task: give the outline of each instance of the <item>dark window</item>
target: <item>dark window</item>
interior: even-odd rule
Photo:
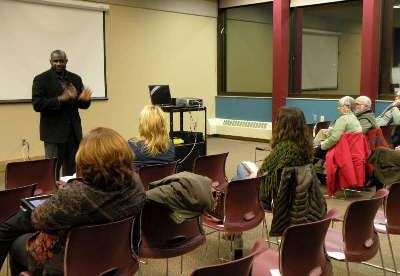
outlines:
[[[219,94],[240,95],[264,95],[272,92],[272,3],[229,8],[220,11],[219,22],[219,40],[218,45],[219,51]]]
[[[382,7],[382,20],[381,37],[380,80],[380,96],[384,98],[389,95],[390,99],[395,91],[400,91],[400,0],[384,0]]]
[[[295,94],[311,96],[316,95],[320,96],[323,95],[329,96],[336,95],[359,95],[360,91],[361,61],[361,37],[362,15],[362,1],[347,1],[337,3],[291,8],[291,55],[290,94]]]

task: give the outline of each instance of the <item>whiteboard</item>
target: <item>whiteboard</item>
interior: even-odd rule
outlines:
[[[305,90],[332,89],[337,89],[338,85],[338,49],[339,39],[338,35],[319,33],[308,33],[304,32],[303,35],[302,58],[302,89]]]
[[[103,22],[103,12],[58,6],[51,6],[40,4],[6,0],[0,0],[0,41],[0,81],[2,85],[0,92],[0,101],[22,101],[31,100],[32,84],[34,76],[50,69],[50,53],[57,48],[65,51],[69,60],[67,70],[80,75],[84,84],[92,89],[94,97],[102,98],[106,97]]]

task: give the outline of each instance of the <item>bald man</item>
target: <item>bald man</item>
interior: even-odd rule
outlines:
[[[35,111],[40,112],[40,139],[44,142],[45,158],[57,158],[57,179],[62,166],[63,175],[72,175],[75,171],[75,155],[79,144],[82,138],[82,132],[81,121],[78,109],[80,108],[85,109],[89,108],[91,101],[91,91],[84,88],[81,77],[73,73],[66,70],[66,65],[68,61],[66,53],[61,50],[54,50],[50,56],[51,69],[36,76],[33,81],[32,92],[32,97],[33,107]]]

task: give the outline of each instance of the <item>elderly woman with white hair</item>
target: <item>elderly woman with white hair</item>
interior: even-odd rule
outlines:
[[[362,133],[362,128],[356,116],[353,114],[352,109],[355,102],[353,98],[349,96],[346,96],[339,99],[337,108],[339,116],[334,123],[327,133],[327,137],[320,144],[319,148],[325,151],[333,147],[340,139],[343,133],[351,132],[352,133]]]
[[[376,121],[375,116],[371,109],[371,105],[372,105],[370,98],[366,96],[360,96],[355,99],[355,114],[360,123],[360,124],[362,128],[362,132],[365,134],[371,129],[379,128],[379,127]]]

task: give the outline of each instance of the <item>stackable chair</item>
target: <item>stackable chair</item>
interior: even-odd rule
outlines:
[[[254,158],[254,163],[260,162],[264,160],[265,159],[259,159],[257,156],[257,152],[259,152],[259,151],[267,153],[271,151],[269,147],[255,147]]]
[[[228,182],[225,172],[225,167],[226,161],[228,154],[228,152],[219,154],[212,155],[208,155],[197,157],[194,162],[193,173],[204,176],[209,177],[212,181],[212,186],[216,187],[219,186],[226,186]]]
[[[37,183],[37,186],[35,190],[35,195],[53,193],[56,189],[56,159],[44,159],[40,160],[33,160],[17,162],[11,162],[6,165],[5,178],[5,185],[6,189],[10,189],[22,186],[28,183]]]
[[[175,173],[176,171],[176,163],[174,162],[175,163],[163,164],[153,165],[141,167],[139,170],[139,175],[140,177],[145,190],[147,191],[149,188],[149,183],[153,182],[154,181],[160,180]]]
[[[384,269],[383,259],[381,251],[379,237],[374,227],[374,219],[377,211],[389,193],[387,189],[380,189],[372,198],[353,202],[349,205],[344,216],[342,230],[338,230],[331,228],[328,231],[325,242],[326,249],[329,256],[337,260],[344,261],[346,262],[347,275],[350,275],[349,262],[361,262],[368,265],[371,265],[377,268]],[[371,259],[376,255],[379,250],[382,267],[366,263],[365,262]]]
[[[191,275],[194,276],[220,276],[224,275],[235,276],[248,276],[251,270],[252,263],[255,256],[261,253],[267,249],[263,241],[259,239],[254,245],[249,255],[243,258],[237,260],[231,261],[225,263],[196,269]]]
[[[36,184],[30,184],[32,185],[23,186],[16,188],[4,190],[0,191],[0,223],[2,223],[15,214],[20,210],[21,199],[33,196]],[[8,262],[6,262],[7,268],[7,275],[9,275],[9,269]]]
[[[118,276],[128,276],[133,275],[138,269],[138,262],[136,254],[132,250],[131,234],[132,226],[135,222],[135,218],[127,218],[122,220],[105,224],[79,227],[71,229],[68,234],[65,248],[64,265],[64,276],[100,275],[105,272],[109,273],[118,267]],[[22,272],[19,276],[31,276],[31,272]]]
[[[181,275],[183,270],[183,255],[197,248],[205,242],[205,236],[201,230],[201,217],[196,217],[185,221],[179,224],[175,223],[170,217],[171,211],[167,206],[148,200],[145,204],[142,214],[141,237],[141,242],[139,252],[139,258],[147,258],[166,259],[166,271],[168,275],[168,258],[181,256]]]
[[[328,212],[326,219],[310,223],[301,224],[290,226],[284,231],[280,248],[278,250],[270,248],[254,257],[252,271],[252,276],[278,275],[288,276],[307,275],[331,275],[332,271],[332,266],[325,252],[324,243],[325,237],[331,221],[336,215],[336,211],[332,210]]]
[[[244,232],[252,229],[258,226],[265,219],[265,215],[259,199],[259,191],[261,182],[265,176],[260,176],[258,177],[232,181],[228,183],[225,193],[224,208],[224,217],[222,221],[217,221],[206,216],[205,215],[203,225],[214,230],[210,233],[218,232],[218,257],[219,259],[220,247],[220,236],[221,232],[232,233]]]
[[[32,185],[23,186],[16,188],[4,190],[0,191],[0,223],[5,221],[19,211],[21,203],[21,199],[33,196],[36,184],[30,184]]]
[[[313,138],[321,129],[325,129],[329,128],[331,121],[321,121],[323,122],[318,122],[314,125],[313,132]]]
[[[327,129],[329,126],[331,122],[332,121],[321,121],[323,122],[310,123],[306,124],[308,129],[309,129],[311,137],[315,137],[320,130],[323,129]]]
[[[375,228],[378,233],[386,234],[388,241],[394,267],[394,272],[398,275],[397,265],[396,264],[395,257],[391,240],[390,235],[400,235],[400,200],[399,202],[400,194],[400,182],[391,185],[389,189],[389,194],[387,198],[385,206],[384,211],[378,211],[374,222]]]
[[[395,126],[393,125],[388,125],[386,126],[382,126],[380,127],[382,131],[382,133],[388,145],[391,146],[391,137],[393,130]]]

